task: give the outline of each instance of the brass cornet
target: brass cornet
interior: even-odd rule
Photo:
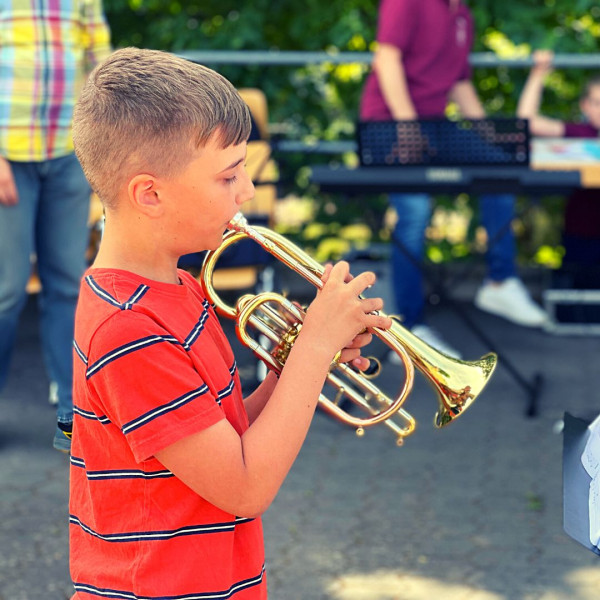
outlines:
[[[475,361],[467,362],[452,358],[432,348],[394,320],[390,330],[375,329],[374,334],[399,355],[404,366],[405,380],[396,399],[390,399],[371,381],[375,375],[366,375],[342,363],[333,362],[327,380],[328,385],[336,391],[334,399],[330,399],[322,392],[319,399],[321,408],[339,420],[356,428],[357,434],[362,435],[365,428],[382,422],[396,434],[398,446],[416,429],[415,419],[401,407],[413,387],[415,366],[437,390],[439,408],[434,420],[435,427],[440,428],[454,420],[471,405],[486,385],[496,366],[497,355],[490,353]],[[281,372],[288,354],[302,326],[305,312],[282,295],[270,292],[242,296],[234,307],[229,306],[220,299],[212,284],[213,272],[218,259],[225,250],[242,239],[252,239],[267,251],[319,289],[323,286],[321,278],[325,268],[284,237],[265,227],[250,227],[242,214],[238,213],[232,220],[219,248],[208,253],[203,264],[200,279],[206,296],[215,306],[218,314],[236,320],[236,332],[241,342],[247,346],[274,371]],[[348,400],[365,410],[368,416],[361,418],[351,415],[340,407]],[[249,323],[265,341],[258,342],[246,331]],[[403,424],[395,423],[399,416]],[[267,339],[270,343],[269,349],[265,346]]]

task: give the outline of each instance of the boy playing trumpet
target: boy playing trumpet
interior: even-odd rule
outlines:
[[[76,591],[74,598],[235,598],[241,600],[267,598],[261,515],[270,505],[302,446],[333,356],[342,349],[341,360],[362,369],[369,365],[359,351],[370,340],[369,327],[390,328],[390,318],[371,313],[382,308],[382,299],[360,299],[359,294],[376,279],[370,271],[351,279],[347,262],[325,268],[323,289],[317,293],[279,379],[270,373],[253,394],[243,400],[234,356],[215,315],[196,280],[176,267],[181,254],[217,248],[228,223],[255,191],[244,167],[250,124],[249,110],[230,83],[213,71],[163,52],[130,48],[117,51],[92,73],[74,113],[75,150],[89,181],[106,208],[105,233],[96,259],[82,283],[75,328],[74,432],[72,450],[70,513],[71,572]]]

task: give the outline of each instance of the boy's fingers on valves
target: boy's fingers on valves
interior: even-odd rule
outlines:
[[[360,295],[375,283],[376,279],[376,275],[370,271],[366,271],[359,274],[354,277],[350,274],[350,265],[345,261],[341,261],[332,266],[328,264],[324,273],[323,280],[325,284],[330,282],[330,285],[345,284],[346,288],[357,301],[361,311],[364,315],[362,319],[365,329],[372,327],[386,329],[391,326],[391,320],[387,317],[377,314],[383,307],[383,300],[377,297],[373,298],[364,298]]]
[[[376,313],[382,310],[383,306],[383,299],[375,297],[377,298],[363,298],[361,302],[362,308],[365,313]]]
[[[389,329],[392,325],[392,320],[389,316],[382,315],[370,313],[365,315],[366,327],[368,328]]]

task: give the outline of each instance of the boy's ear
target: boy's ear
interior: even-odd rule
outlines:
[[[128,199],[135,209],[150,217],[160,216],[163,208],[160,196],[157,189],[157,181],[154,176],[147,174],[137,174],[129,181],[128,188]]]

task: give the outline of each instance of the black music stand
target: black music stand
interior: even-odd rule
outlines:
[[[357,126],[358,152],[361,166],[441,166],[528,167],[530,162],[530,138],[527,120],[510,118],[494,119],[463,119],[456,121],[436,118],[413,121],[377,121],[359,122]]]
[[[464,119],[453,121],[438,118],[413,121],[379,121],[359,122],[357,126],[358,150],[361,167],[386,166],[396,168],[420,166],[450,167],[459,166],[484,166],[492,169],[500,167],[528,167],[530,162],[530,138],[527,120],[511,118],[491,119]],[[540,373],[535,373],[532,381],[528,381],[505,355],[497,350],[494,343],[451,296],[447,291],[449,286],[437,278],[434,282],[429,276],[429,280],[440,299],[448,303],[483,343],[487,347],[498,354],[499,360],[528,395],[526,415],[531,417],[536,416],[543,378]],[[400,240],[392,236],[393,243],[427,276],[428,271],[426,263],[415,258]],[[488,241],[488,246],[493,244],[504,235],[511,226],[511,219],[499,229],[495,236]]]

